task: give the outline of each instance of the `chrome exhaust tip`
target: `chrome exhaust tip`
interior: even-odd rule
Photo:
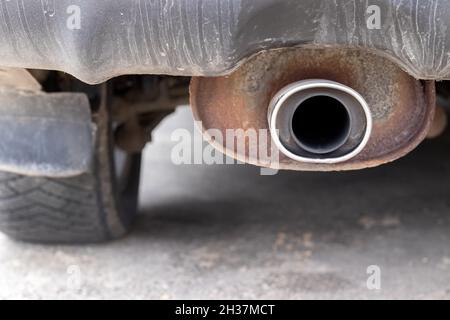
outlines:
[[[372,129],[372,118],[370,110],[364,98],[357,92],[351,88],[336,82],[326,80],[315,79],[296,82],[285,87],[276,94],[269,105],[268,114],[269,126],[272,138],[279,150],[288,157],[297,161],[312,163],[324,163],[328,164],[343,162],[351,159],[360,153],[366,145],[370,137]]]

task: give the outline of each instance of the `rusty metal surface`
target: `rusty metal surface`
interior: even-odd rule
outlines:
[[[135,116],[150,113],[166,113],[173,110],[180,105],[184,105],[189,103],[189,84],[190,78],[186,77],[156,76],[149,75],[145,76],[127,76],[121,77],[111,80],[114,94],[111,109],[113,120],[121,123],[127,121]]]
[[[217,129],[223,132],[225,137],[223,144],[213,143],[219,150],[232,157],[256,165],[276,167],[276,163],[268,163],[258,158],[249,157],[248,147],[244,153],[226,148],[225,129],[268,129],[267,110],[270,100],[277,91],[293,82],[308,79],[325,79],[339,82],[356,90],[366,99],[373,116],[373,130],[372,135],[365,149],[356,157],[346,162],[338,164],[310,164],[296,162],[280,154],[279,168],[297,170],[316,170],[321,171],[362,169],[375,166],[398,159],[414,149],[426,136],[433,118],[435,102],[434,82],[416,80],[387,59],[366,51],[351,49],[320,48],[322,49],[282,49],[262,52],[254,57],[229,76],[219,77],[194,77],[191,83],[191,103],[195,118],[202,121],[203,130]]]
[[[141,152],[147,142],[151,141],[151,132],[166,116],[174,111],[177,106],[181,105],[185,105],[189,103],[189,84],[190,78],[165,76],[148,76],[126,76],[117,78],[110,81],[111,89],[111,119],[115,125],[114,136],[116,145],[121,149],[130,153]]]

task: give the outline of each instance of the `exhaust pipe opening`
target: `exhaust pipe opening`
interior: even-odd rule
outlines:
[[[346,161],[360,153],[367,143],[370,137],[372,126],[372,119],[369,107],[363,98],[354,90],[339,83],[325,80],[304,80],[292,84],[279,91],[272,100],[269,109],[269,124],[272,137],[280,151],[292,159],[299,161],[315,163],[336,163]]]
[[[314,154],[326,154],[335,151],[344,145],[350,135],[351,123],[351,117],[346,107],[338,100],[332,97],[320,95],[309,98],[300,104],[294,112],[292,117],[291,126],[293,137],[302,148]]]

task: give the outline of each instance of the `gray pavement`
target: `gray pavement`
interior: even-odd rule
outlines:
[[[205,165],[175,166],[170,160],[172,129],[182,126],[191,128],[191,115],[185,107],[165,121],[154,135],[154,142],[145,149],[139,219],[135,229],[127,238],[107,244],[84,246],[47,246],[16,243],[0,235],[0,298],[62,298],[239,299],[320,299],[324,298],[367,299],[394,298],[423,299],[450,299],[450,135],[426,142],[409,156],[392,164],[360,172],[332,173],[283,172],[273,176],[260,176],[258,168],[242,165]],[[368,265],[378,265],[381,271],[381,290],[367,290]]]

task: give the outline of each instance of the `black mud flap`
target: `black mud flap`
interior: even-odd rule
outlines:
[[[27,175],[55,177],[63,177],[79,175],[90,169],[92,156],[94,148],[94,136],[95,128],[92,124],[89,102],[86,96],[81,93],[58,93],[54,94],[13,92],[0,92],[0,171],[4,171]]]

